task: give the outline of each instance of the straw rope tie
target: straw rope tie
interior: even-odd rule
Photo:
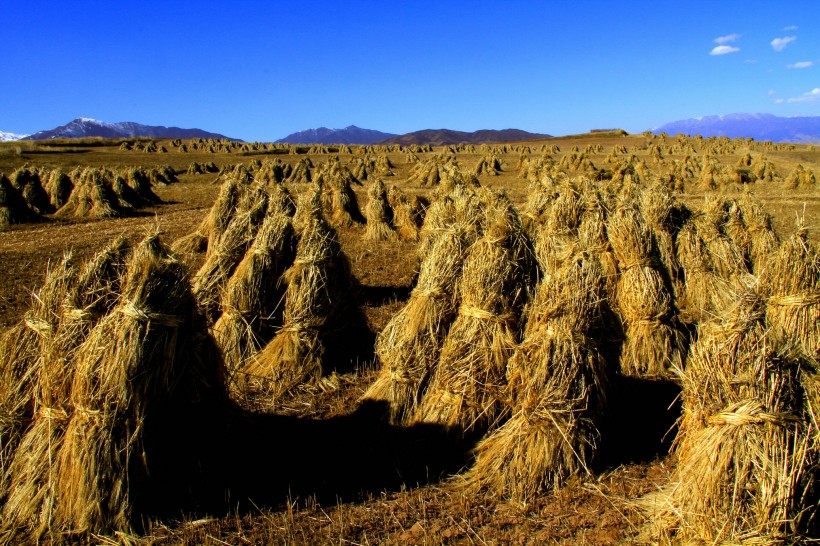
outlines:
[[[59,408],[53,408],[45,406],[40,406],[38,410],[37,415],[45,419],[56,420],[68,420],[70,416],[66,410],[66,409],[58,407]]]
[[[132,302],[128,302],[117,311],[128,317],[144,323],[154,323],[158,325],[173,328],[181,326],[184,322],[184,317],[160,313],[154,313],[146,311],[135,306]]]
[[[515,315],[511,313],[506,313],[498,315],[486,310],[472,306],[462,305],[459,309],[458,314],[464,316],[484,320],[496,322],[500,324],[512,324],[516,319]]]
[[[816,291],[814,292],[807,292],[799,294],[783,296],[775,296],[770,298],[769,302],[771,305],[787,307],[808,307],[814,305],[820,304],[820,291]]]
[[[762,404],[756,400],[748,400],[733,405],[723,411],[709,417],[706,420],[709,425],[724,425],[739,426],[751,424],[760,424],[769,423],[780,426],[784,426],[799,421],[795,416],[787,413],[776,413],[766,412]]]
[[[96,319],[102,317],[101,313],[87,309],[79,308],[69,308],[67,307],[64,312],[65,318],[82,322],[92,322]]]
[[[44,320],[31,317],[26,317],[24,322],[27,327],[34,332],[39,335],[43,337],[49,336],[53,333],[54,329],[54,325]]]

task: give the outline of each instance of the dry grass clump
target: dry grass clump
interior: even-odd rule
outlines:
[[[394,316],[377,337],[375,351],[382,367],[380,374],[364,395],[365,400],[387,402],[390,421],[395,424],[408,424],[414,417],[430,376],[438,362],[442,344],[458,308],[456,289],[469,243],[468,230],[462,225],[454,224],[438,233],[430,245],[428,251],[423,255],[418,280],[406,305]]]
[[[617,290],[617,307],[625,326],[625,335],[620,362],[621,373],[626,375],[647,376],[663,376],[668,374],[670,369],[681,368],[685,352],[685,340],[678,323],[670,289],[663,277],[652,233],[639,210],[629,206],[624,206],[615,211],[608,221],[607,232],[621,272]]]
[[[368,194],[369,200],[365,210],[367,221],[365,235],[365,239],[370,240],[386,240],[391,238],[396,234],[392,224],[393,218],[393,211],[388,201],[386,188],[382,179],[377,179],[368,190]]]
[[[272,328],[280,324],[282,299],[284,295],[282,275],[294,260],[295,246],[295,237],[290,217],[281,210],[266,215],[254,240],[228,281],[221,299],[221,315],[212,328],[215,342],[221,350],[227,370],[231,372],[240,368],[247,359],[253,355],[270,340]]]
[[[163,460],[187,449],[185,428],[214,392],[219,392],[223,382],[218,364],[203,355],[200,349],[202,326],[184,267],[172,257],[153,234],[137,246],[127,266],[122,293],[114,310],[99,321],[77,352],[70,397],[73,408],[56,461],[57,469],[53,511],[47,518],[55,529],[90,533],[129,532],[138,524],[144,496],[153,485],[151,479],[164,482],[160,468]]]
[[[4,175],[0,174],[0,230],[4,229],[11,225],[39,221],[43,218],[30,208],[18,191],[14,188],[9,180]]]
[[[287,284],[284,302],[283,325],[269,343],[254,357],[248,361],[242,371],[251,382],[257,384],[275,399],[302,383],[319,381],[329,369],[323,336],[341,324],[353,284],[348,262],[340,247],[335,230],[327,224],[321,214],[313,214],[307,223],[300,227],[299,240],[293,265],[284,273],[284,279]]]
[[[91,259],[80,269],[76,282],[68,289],[53,337],[43,348],[33,376],[35,407],[33,423],[22,438],[6,474],[9,492],[3,511],[5,529],[28,528],[36,537],[51,528],[51,517],[56,500],[57,458],[73,408],[70,399],[70,390],[73,378],[76,352],[96,323],[112,309],[117,300],[128,247],[127,241],[120,237]]]
[[[577,255],[540,283],[530,307],[523,341],[516,349],[507,370],[511,418],[477,445],[475,463],[462,478],[461,485],[472,491],[480,490],[526,503],[548,489],[561,486],[572,476],[588,473],[597,451],[598,423],[605,402],[606,384],[603,360],[588,335],[600,320],[600,304],[603,299],[603,281],[594,261],[585,255]]]
[[[816,249],[809,240],[806,228],[799,224],[797,230],[768,261],[761,275],[761,284],[767,295],[766,316],[773,338],[784,344],[791,342],[807,358],[820,361],[820,257]]]
[[[425,211],[422,203],[417,196],[408,197],[401,189],[394,185],[386,193],[388,203],[393,213],[392,221],[399,239],[406,241],[417,241],[419,238],[419,231],[425,216]]]
[[[466,254],[458,287],[461,301],[456,317],[445,338],[438,363],[432,373],[429,386],[420,403],[417,421],[440,424],[463,433],[482,433],[493,426],[503,412],[502,395],[506,381],[505,375],[507,363],[518,341],[518,317],[524,297],[529,292],[528,282],[531,277],[527,264],[533,261],[526,258],[529,250],[521,221],[511,203],[502,195],[493,195],[487,192],[482,196],[486,211],[482,224],[484,235],[470,247]]]
[[[797,368],[793,361],[778,354],[767,336],[764,302],[753,292],[737,296],[735,304],[714,320],[699,327],[699,336],[681,378],[683,386],[683,416],[676,444],[678,463],[669,487],[642,501],[651,518],[650,540],[717,543],[773,543],[792,540],[814,508],[805,497],[803,487],[810,468],[806,428],[801,421]]]

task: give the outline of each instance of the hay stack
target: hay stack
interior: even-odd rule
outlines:
[[[158,171],[154,169],[147,173],[143,167],[133,167],[125,170],[125,179],[128,186],[133,192],[144,206],[157,204],[162,202],[160,198],[153,192],[152,185],[152,178],[158,179]],[[163,177],[162,180],[168,180]]]
[[[352,188],[352,184],[357,181],[346,167],[342,167],[338,161],[328,161],[320,172],[315,176],[315,182],[322,192],[323,208],[330,224],[335,227],[349,227],[355,224],[363,224],[365,220],[360,210],[357,197]]]
[[[318,380],[326,373],[324,334],[337,326],[352,287],[349,265],[340,247],[335,230],[319,215],[313,215],[302,228],[293,265],[284,274],[286,284],[283,325],[272,340],[244,367],[243,372],[252,381],[257,382],[276,399],[300,384]]]
[[[771,216],[765,210],[761,201],[752,192],[746,192],[740,198],[738,202],[742,217],[749,233],[750,244],[749,256],[753,273],[758,273],[763,267],[767,260],[769,255],[779,247],[779,239],[772,226]]]
[[[138,524],[146,493],[157,479],[166,493],[171,488],[161,470],[164,461],[191,449],[189,429],[195,416],[223,385],[218,364],[201,353],[202,325],[184,267],[172,257],[156,236],[152,234],[137,246],[127,266],[122,295],[113,311],[100,320],[78,351],[70,397],[73,410],[59,454],[55,505],[51,520],[56,528],[91,533],[130,532]],[[192,458],[188,465],[198,466],[198,461]]]
[[[816,249],[809,240],[807,229],[801,224],[793,235],[781,245],[779,251],[770,258],[761,276],[761,286],[769,298],[766,307],[766,315],[772,337],[780,343],[793,343],[804,357],[820,361],[820,257]]]
[[[26,202],[5,176],[0,173],[0,230],[4,229],[11,225],[23,223],[41,221],[42,217],[30,208]]]
[[[662,267],[661,272],[666,278],[669,285],[673,290],[673,298],[683,291],[683,275],[682,268],[677,256],[676,239],[679,231],[689,213],[685,206],[677,202],[672,193],[659,184],[645,188],[642,192],[639,203],[641,211],[654,238]]]
[[[500,160],[495,156],[485,156],[480,159],[473,172],[476,176],[484,175],[493,176],[497,176],[501,174],[502,169]]]
[[[802,164],[798,164],[789,174],[786,178],[784,183],[785,189],[813,189],[816,185],[816,178],[814,172],[809,168],[805,168]]]
[[[651,232],[641,214],[636,208],[626,206],[620,208],[608,219],[607,232],[621,272],[617,290],[617,306],[625,326],[625,337],[620,360],[621,374],[638,376],[665,376],[673,369],[681,369],[685,352],[685,341],[678,323],[670,289],[661,273],[659,259]]]
[[[438,234],[422,259],[418,280],[406,305],[391,320],[379,334],[376,341],[375,352],[382,366],[380,374],[364,395],[363,399],[388,403],[389,420],[395,424],[408,424],[415,414],[429,379],[438,361],[442,344],[458,307],[456,288],[468,246],[468,230],[456,223]]]
[[[578,255],[540,283],[530,310],[523,341],[516,350],[507,370],[508,392],[512,414],[510,419],[477,446],[475,464],[463,477],[462,485],[472,491],[483,490],[492,495],[501,495],[526,503],[546,489],[560,486],[571,476],[588,473],[596,454],[597,425],[605,400],[605,375],[603,362],[588,334],[600,319],[599,305],[603,296],[603,281],[594,261],[583,255]]]
[[[36,407],[33,424],[23,437],[8,470],[9,495],[3,510],[4,529],[27,528],[35,537],[51,528],[51,517],[56,499],[57,455],[65,434],[72,408],[69,395],[73,377],[76,352],[95,324],[113,308],[120,290],[120,279],[128,247],[126,240],[121,237],[86,263],[80,271],[76,284],[68,290],[53,338],[42,351],[34,376],[35,382],[34,394]]]
[[[393,215],[393,211],[390,206],[387,197],[387,191],[383,181],[379,178],[370,187],[368,191],[369,200],[365,210],[367,221],[365,235],[365,239],[370,240],[386,240],[391,238],[396,234],[392,224]]]
[[[678,463],[672,481],[666,489],[644,500],[645,507],[651,511],[651,538],[678,542],[735,543],[741,542],[770,543],[786,540],[799,530],[805,509],[814,510],[802,496],[801,484],[809,469],[807,435],[799,417],[799,388],[795,365],[775,353],[767,337],[763,302],[754,292],[738,295],[735,305],[718,318],[700,326],[698,340],[694,346],[682,378],[684,412],[676,444]]]
[[[208,246],[209,250],[204,263],[194,276],[193,281],[194,294],[209,320],[215,320],[221,297],[221,292],[237,266],[252,243],[266,213],[267,205],[267,194],[260,188],[253,192],[256,200],[248,199],[246,203],[237,202],[237,212],[219,239],[211,239]],[[244,204],[248,208],[242,208]]]
[[[255,239],[227,283],[221,302],[222,314],[213,327],[213,333],[216,344],[220,347],[227,370],[232,372],[238,369],[248,357],[252,356],[269,341],[271,328],[279,325],[281,318],[281,301],[284,295],[281,276],[293,262],[295,240],[290,217],[280,210],[266,216]]]
[[[55,169],[50,173],[48,181],[45,188],[49,196],[50,201],[55,210],[60,208],[67,202],[74,187],[74,185],[70,177],[64,173],[59,169]]]
[[[394,185],[387,192],[387,201],[393,213],[392,221],[399,238],[405,241],[418,241],[419,237],[419,232],[424,216],[424,208],[421,202],[417,196],[408,197],[401,189]]]
[[[124,213],[118,203],[118,197],[105,177],[105,173],[101,169],[86,168],[82,173],[67,201],[55,214],[58,217],[91,218],[95,219],[119,217]]]
[[[534,243],[534,252],[542,275],[549,275],[560,267],[575,254],[578,248],[578,232],[584,212],[584,203],[580,192],[576,186],[569,181],[556,188],[556,196],[549,201],[549,207],[545,214],[545,221],[531,221],[530,235]]]
[[[47,271],[42,287],[32,295],[31,307],[22,321],[3,333],[0,339],[0,472],[0,499],[7,493],[8,469],[21,438],[30,425],[35,412],[35,385],[41,357],[49,348],[54,338],[63,300],[73,282],[76,274],[69,256],[65,256],[60,263]]]
[[[32,210],[39,214],[48,214],[53,213],[55,209],[51,202],[48,194],[44,188],[39,174],[37,170],[32,170],[27,167],[23,167],[12,173],[11,178],[12,185],[20,194]]]
[[[290,185],[295,184],[305,184],[310,183],[312,179],[311,172],[313,165],[309,158],[302,158],[294,166],[290,176],[286,179],[286,183]]]
[[[511,203],[504,196],[485,195],[483,200],[487,211],[482,223],[484,234],[467,252],[458,288],[461,300],[457,315],[447,334],[441,350],[441,354],[419,408],[416,421],[439,424],[463,434],[483,433],[494,425],[503,411],[501,394],[506,383],[505,375],[507,363],[518,341],[518,317],[530,277],[527,243],[521,220]]]

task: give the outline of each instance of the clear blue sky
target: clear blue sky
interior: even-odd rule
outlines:
[[[47,1],[0,0],[0,25],[4,29],[0,54],[0,130],[23,134],[53,128],[78,117],[200,128],[247,140],[272,141],[298,130],[322,126],[337,128],[351,125],[397,133],[433,128],[465,130],[514,128],[559,135],[613,127],[639,132],[676,119],[739,112],[767,112],[779,115],[820,115],[820,0],[792,1],[506,1],[267,1],[263,2]]]

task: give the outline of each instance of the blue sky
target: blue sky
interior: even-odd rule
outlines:
[[[675,119],[739,112],[766,112],[778,115],[820,115],[820,1],[605,1],[411,2],[368,1],[168,2],[77,2],[0,0],[0,23],[4,30],[0,66],[0,130],[23,134],[55,127],[78,117],[205,129],[245,140],[272,141],[299,130],[322,126],[337,128],[351,125],[397,133],[433,128],[464,130],[515,128],[558,135],[618,127],[636,133]]]

